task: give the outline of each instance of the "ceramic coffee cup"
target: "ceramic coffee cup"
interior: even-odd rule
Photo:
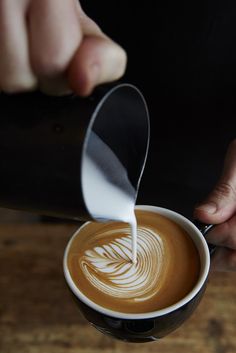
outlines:
[[[63,263],[65,278],[70,290],[84,317],[97,329],[103,333],[124,341],[133,342],[145,342],[158,340],[176,329],[190,317],[198,305],[204,293],[206,287],[210,265],[210,250],[203,234],[211,227],[203,227],[202,231],[192,222],[182,215],[168,209],[152,206],[144,206],[136,206],[136,209],[150,211],[164,216],[178,224],[186,231],[193,241],[198,252],[200,260],[200,273],[197,281],[191,291],[182,299],[170,306],[163,309],[145,313],[124,313],[107,309],[92,301],[84,295],[74,283],[70,274],[67,263],[68,253],[73,239],[79,235],[82,228],[87,226],[88,222],[75,232],[68,244],[65,250]]]

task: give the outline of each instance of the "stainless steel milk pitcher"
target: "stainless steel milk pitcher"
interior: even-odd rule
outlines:
[[[96,219],[96,215],[92,214],[90,205],[85,201],[85,186],[82,180],[83,165],[89,155],[106,180],[131,195],[135,200],[148,149],[149,139],[149,120],[147,107],[144,98],[139,90],[133,85],[122,83],[110,85],[105,85],[97,88],[89,98],[83,98],[73,95],[61,97],[51,97],[39,92],[26,93],[10,95],[0,93],[0,207],[23,210],[43,215],[80,220]],[[96,183],[96,177],[91,182]],[[86,188],[90,188],[88,182]]]

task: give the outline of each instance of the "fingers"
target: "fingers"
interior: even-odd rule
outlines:
[[[37,81],[36,77],[31,68],[30,61],[26,25],[25,21],[27,6],[27,1],[22,0],[17,2],[12,0],[1,0],[0,5],[0,51],[1,55],[0,60],[0,89],[8,93],[34,89],[36,87]]]
[[[34,71],[39,79],[39,85],[41,89],[47,93],[66,93],[69,89],[65,75],[65,71],[81,42],[82,38],[82,32],[80,26],[78,12],[75,0],[60,1],[56,0],[35,0],[31,2],[29,10],[29,36],[31,63]]]
[[[102,33],[98,26],[83,13],[78,0],[0,0],[0,88],[6,92],[15,92],[34,89],[38,85],[45,93],[56,94],[69,93],[73,88],[78,94],[88,95],[97,84],[108,82],[118,79],[123,75],[126,64],[126,55],[123,49]]]
[[[212,229],[206,236],[206,240],[210,243],[216,245],[217,247],[211,260],[211,269],[214,271],[236,271],[236,215],[229,220],[223,223],[212,228]]]
[[[212,228],[212,230],[208,232],[207,236],[206,234],[206,239],[209,243],[226,248],[236,250],[236,215],[229,220]]]
[[[108,39],[100,37],[85,37],[79,49],[73,59],[68,72],[68,78],[72,89],[81,96],[85,96],[90,94],[96,85],[113,81],[121,77],[124,72],[126,64],[126,57],[124,51],[117,45]]]
[[[195,208],[194,213],[194,217],[202,221],[202,222],[216,224],[206,236],[206,240],[210,243],[216,245],[217,247],[212,259],[212,270],[229,271],[236,271],[236,193],[236,139],[229,146],[226,156],[222,176],[214,189],[203,203]]]
[[[207,198],[202,204],[197,206],[194,211],[194,217],[206,223],[211,223],[215,224],[224,222],[232,216],[236,211],[236,139],[230,145],[227,152],[225,160],[223,172],[221,177],[219,181],[214,189]]]
[[[236,216],[234,216],[227,221],[212,228],[212,229],[206,236],[206,241],[217,246],[216,251],[215,251],[211,261],[211,269],[217,271],[236,271]]]
[[[74,91],[83,96],[90,94],[95,86],[102,83],[113,81],[120,78],[124,73],[126,66],[127,59],[125,51],[120,46],[104,35],[96,24],[83,13],[80,18],[84,37],[80,47],[78,49],[70,65],[68,72],[68,77],[70,85]]]
[[[211,270],[214,271],[236,271],[236,251],[234,250],[229,249],[225,248],[218,248],[215,252],[211,260]]]

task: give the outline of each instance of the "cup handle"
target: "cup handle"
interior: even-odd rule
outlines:
[[[214,227],[214,225],[212,224],[206,224],[201,222],[197,220],[193,220],[195,221],[193,222],[195,225],[200,231],[203,235],[205,238],[205,236],[212,227]],[[211,257],[213,255],[216,249],[216,245],[215,245],[208,243],[207,243]]]

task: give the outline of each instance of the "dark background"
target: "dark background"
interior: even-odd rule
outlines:
[[[124,80],[136,84],[144,94],[149,106],[151,122],[151,147],[139,194],[139,202],[170,207],[191,217],[193,205],[211,189],[219,176],[228,143],[235,137],[236,126],[235,119],[236,54],[235,50],[236,4],[228,1],[171,1],[146,1],[142,7],[136,2],[124,1],[82,0],[84,7],[109,35],[123,46],[128,53],[128,66]],[[72,234],[78,227],[78,223],[59,222],[48,222],[25,212],[0,209],[0,353],[65,353],[110,352],[119,353],[128,352],[157,353],[231,353],[236,352],[235,323],[236,312],[235,291],[235,273],[219,272],[210,274],[209,281],[202,303],[190,319],[176,331],[159,342],[142,346],[120,342],[102,335],[89,325],[77,310],[64,281],[62,262],[65,247]]]
[[[100,25],[103,31],[125,48],[128,55],[128,65],[123,81],[135,84],[141,89],[147,101],[151,120],[151,143],[147,163],[139,191],[138,203],[147,203],[171,208],[191,217],[194,205],[207,195],[213,187],[220,175],[228,143],[235,137],[236,125],[235,117],[236,109],[235,101],[236,85],[236,4],[232,1],[148,1],[144,2],[112,1],[84,1],[80,3],[88,15]]]

